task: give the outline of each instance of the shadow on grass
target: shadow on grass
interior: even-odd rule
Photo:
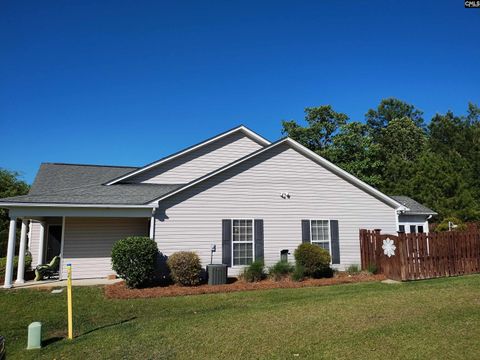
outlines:
[[[64,339],[64,337],[56,336],[55,336],[48,339],[42,341],[42,347],[45,347],[54,343],[60,341]]]
[[[134,317],[126,319],[113,323],[104,325],[87,331],[79,335],[75,336],[74,335],[74,339],[80,338],[86,335],[91,333],[102,329],[109,328],[129,322],[134,320],[138,318],[137,317]],[[52,337],[42,341],[42,348],[50,345],[55,343],[59,341],[65,340],[67,338],[64,336],[54,336]]]
[[[79,338],[96,331],[101,330],[107,328],[109,328],[127,323],[136,319],[138,318],[136,317],[133,317],[126,319],[113,323],[104,325],[87,331],[75,337],[75,338]]]

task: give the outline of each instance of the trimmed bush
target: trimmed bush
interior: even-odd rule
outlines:
[[[256,282],[262,280],[266,278],[266,274],[264,269],[264,265],[263,261],[253,261],[252,264],[245,268],[242,276],[245,281],[250,282]]]
[[[302,265],[298,264],[297,264],[294,269],[294,271],[291,275],[291,279],[294,281],[300,281],[304,280],[305,276],[305,269]]]
[[[201,270],[202,270],[200,258],[195,252],[181,251],[173,254],[168,258],[167,263],[170,270],[172,279],[178,284],[185,286],[190,286],[199,285],[201,278]]]
[[[0,277],[4,277],[5,276],[6,264],[6,257],[2,257],[4,258],[0,258]],[[26,255],[25,258],[25,269],[29,269],[31,266],[31,264],[32,260],[31,255]],[[15,256],[14,259],[14,274],[15,274],[18,267],[18,256]]]
[[[346,270],[347,273],[351,275],[356,275],[360,273],[360,270],[358,265],[356,264],[351,264]]]
[[[285,261],[278,261],[277,263],[269,268],[269,275],[276,281],[278,281],[286,277],[290,274],[294,272],[295,268],[293,265]]]
[[[112,269],[117,273],[120,278],[124,279],[127,286],[131,288],[136,288],[144,286],[150,282],[153,278],[158,250],[156,242],[148,237],[127,237],[116,242],[113,247],[111,255]]]
[[[297,264],[302,265],[305,271],[305,276],[308,276],[316,278],[324,277],[330,273],[334,274],[330,268],[330,255],[328,251],[316,245],[308,243],[303,243],[294,251],[294,256]]]

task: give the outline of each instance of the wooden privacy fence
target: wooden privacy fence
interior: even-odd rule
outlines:
[[[367,269],[371,265],[376,266],[378,272],[385,274],[388,278],[396,280],[411,280],[462,275],[476,273],[480,273],[480,232],[478,231],[425,233],[415,233],[409,234],[401,233],[397,235],[387,234],[381,234],[380,230],[371,231],[362,229],[360,233],[361,263],[362,269]]]

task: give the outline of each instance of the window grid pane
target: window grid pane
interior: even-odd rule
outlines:
[[[329,220],[311,220],[311,239],[312,243],[317,245],[329,251],[330,251],[330,239]]]
[[[253,220],[238,220],[233,220],[233,230],[232,228],[233,236],[232,235],[233,242],[233,265],[250,265],[253,261]]]

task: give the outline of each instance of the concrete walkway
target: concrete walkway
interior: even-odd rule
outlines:
[[[51,280],[35,281],[27,281],[22,284],[14,284],[11,289],[38,288],[44,288],[63,287],[67,287],[67,280]],[[72,286],[91,286],[108,285],[116,283],[122,281],[122,279],[113,279],[113,280],[102,278],[96,279],[86,279],[72,280]]]

